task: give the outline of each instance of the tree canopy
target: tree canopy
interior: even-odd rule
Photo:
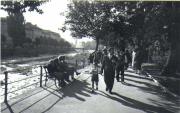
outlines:
[[[46,2],[47,1],[38,0],[28,1],[30,0],[16,1],[17,0],[13,1],[2,0],[1,3],[1,9],[2,9],[8,12],[9,13],[13,13],[11,14],[17,13],[21,13],[19,12],[23,13],[27,11],[36,11],[41,14],[44,12],[40,9],[39,10],[39,6]]]
[[[172,59],[177,59],[179,55],[179,44],[180,40],[179,36],[180,26],[180,3],[170,2],[153,2],[155,1],[150,2],[136,1],[137,2],[115,1],[73,1],[69,6],[69,12],[67,16],[66,25],[70,25],[70,30],[72,31],[72,35],[79,38],[86,37],[91,37],[96,40],[98,46],[99,40],[106,45],[120,48],[124,50],[127,44],[136,45],[143,50],[148,48],[154,44],[157,40],[161,43],[161,47],[169,45],[171,53],[167,62],[167,66],[173,70],[169,71],[174,73],[178,66]],[[172,60],[170,64],[169,62],[170,58]],[[179,60],[176,61],[180,62]],[[97,46],[96,49],[97,51]]]

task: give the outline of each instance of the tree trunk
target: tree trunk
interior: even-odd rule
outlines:
[[[167,4],[170,5],[169,11],[171,8],[171,14],[170,19],[169,19],[171,23],[169,24],[168,35],[168,41],[169,41],[171,45],[170,46],[170,53],[166,64],[163,70],[162,71],[161,75],[173,76],[180,68],[179,69],[180,65],[180,34],[179,29],[180,31],[180,25],[178,20],[180,19],[178,15],[179,14],[180,14],[179,12],[178,14],[179,9],[180,8],[174,5],[176,4],[171,3],[173,4]]]
[[[179,71],[180,67],[180,44],[176,43],[176,45],[172,44],[170,45],[172,45],[170,49],[170,53],[167,60],[166,64],[162,71],[161,75],[172,76],[178,71]]]
[[[95,51],[99,50],[98,49],[99,43],[99,38],[97,38],[96,41],[96,46]]]

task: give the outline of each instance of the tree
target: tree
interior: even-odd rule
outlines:
[[[134,29],[134,34],[136,37],[138,46],[143,44],[144,46],[143,48],[150,46],[152,42],[156,41],[157,40],[167,42],[163,45],[166,45],[166,47],[168,42],[169,44],[170,52],[169,57],[163,70],[162,71],[162,75],[172,75],[177,72],[180,66],[180,58],[179,60],[180,54],[180,47],[179,45],[180,41],[180,37],[179,33],[180,29],[180,21],[179,23],[180,17],[180,3],[170,2],[136,2],[137,5],[133,7],[129,7],[132,5],[127,5],[128,13],[132,15],[129,20],[129,23],[133,25]]]
[[[180,71],[179,69],[180,65],[180,31],[180,21],[179,23],[180,17],[180,3],[170,2],[166,2],[162,4],[161,3],[161,8],[159,10],[159,16],[158,14],[159,20],[159,25],[161,28],[162,33],[166,33],[167,35],[167,41],[169,42],[170,46],[170,53],[168,59],[164,68],[161,74],[163,75],[167,75],[171,76],[175,74],[178,71]]]
[[[1,3],[1,9],[5,10],[6,11],[11,14],[20,13],[20,12],[23,13],[27,11],[34,11],[34,10],[41,14],[44,12],[40,9],[38,7],[44,3],[46,2],[41,0],[30,1],[26,0],[20,1],[12,1],[2,0]]]
[[[19,46],[21,46],[22,47],[26,40],[25,37],[25,22],[23,14],[25,12],[28,10],[29,11],[34,11],[34,10],[41,14],[42,14],[42,10],[38,8],[43,2],[44,4],[44,1],[28,1],[24,0],[26,1],[1,1],[1,6],[2,4],[1,9],[2,9],[8,12],[9,17],[7,18],[8,24],[8,30],[9,34],[12,38],[14,46],[14,47]]]
[[[105,31],[106,33],[106,28],[109,28],[107,27],[103,27],[106,26],[106,22],[110,20],[107,19],[109,18],[106,12],[110,10],[108,8],[107,5],[109,5],[105,2],[98,2],[80,1],[74,1],[67,7],[69,8],[69,12],[67,16],[66,17],[67,19],[65,23],[66,24],[70,25],[70,29],[72,32],[72,36],[79,38],[88,37],[90,37],[96,40],[96,50],[98,49],[99,41],[99,40],[103,38]]]
[[[91,2],[85,1],[73,1],[69,6],[69,12],[67,16],[66,24],[70,25],[70,30],[72,31],[72,35],[79,38],[86,37],[90,37],[96,40],[96,50],[98,49],[99,41],[100,39],[102,43],[103,43],[110,46],[119,45],[119,43],[124,41],[125,42],[124,40],[129,40],[128,38],[130,37],[131,31],[131,27],[128,23],[127,20],[128,16],[124,10],[125,10],[126,6],[126,2],[120,2],[112,1],[114,2],[100,1],[95,1]],[[125,49],[121,44],[120,48]]]
[[[162,74],[171,74],[175,73],[180,66],[180,58],[179,60],[180,54],[180,35],[179,37],[180,31],[180,3],[170,2],[141,2],[143,1],[135,2],[119,2],[121,1],[107,2],[103,1],[99,2],[95,1],[91,2],[86,1],[84,2],[81,1],[77,2],[77,1],[68,6],[70,10],[68,14],[66,23],[70,25],[70,29],[73,33],[72,32],[73,36],[82,38],[83,37],[90,37],[94,38],[97,42],[101,39],[103,43],[112,46],[116,45],[124,50],[126,46],[126,43],[130,43],[138,45],[143,51],[151,46],[155,41],[166,42],[165,44],[161,43],[160,46],[167,46],[169,42],[170,53],[165,67],[163,70]],[[96,48],[97,51],[97,45]]]
[[[23,13],[16,13],[12,15],[11,13],[7,18],[7,27],[9,35],[13,38],[12,39],[14,47],[21,46],[22,48],[23,44],[24,42],[25,44],[25,23],[24,18],[22,14]]]

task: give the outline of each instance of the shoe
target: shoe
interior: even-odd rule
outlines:
[[[98,87],[96,87],[96,90],[98,90]]]
[[[108,91],[108,88],[106,88],[106,91]]]
[[[94,93],[94,90],[90,91],[93,93]]]
[[[109,90],[109,93],[112,94],[112,92],[113,91]]]

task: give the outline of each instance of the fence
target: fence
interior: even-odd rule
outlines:
[[[8,94],[13,93],[26,88],[37,84],[39,83],[39,86],[42,87],[43,81],[46,81],[47,81],[47,77],[45,73],[45,69],[43,73],[43,66],[44,64],[37,66],[26,69],[20,69],[22,70],[17,69],[12,71],[5,71],[4,74],[5,78],[4,76],[4,94],[0,95],[0,96],[4,96],[4,102],[7,102],[8,98]],[[40,70],[38,74],[37,75],[33,75],[29,77],[28,77],[18,80],[10,82],[8,82],[9,77],[11,77],[11,75],[9,75],[13,72],[18,72],[27,71],[29,69],[34,69],[37,68]],[[38,78],[39,80],[40,81],[27,85],[12,91],[9,91],[8,86],[13,84],[15,83],[19,83],[20,81],[24,81],[32,78],[36,78],[34,77],[40,77]],[[76,66],[77,70],[78,68],[82,68],[84,67],[88,64],[87,61],[88,60],[82,59],[80,60],[75,60],[74,64],[71,60],[68,60],[68,64],[70,64]],[[43,80],[43,77],[45,77],[45,79]],[[45,86],[46,86],[46,82],[45,82]]]
[[[10,74],[10,73],[15,72],[21,71],[25,71],[29,70],[29,68],[27,69],[17,70],[9,71],[5,71],[4,74],[5,75],[4,80],[4,94],[0,95],[0,96],[4,96],[4,102],[7,102],[8,98],[8,94],[13,93],[26,88],[34,85],[40,83],[40,87],[42,87],[42,82],[46,80],[42,80],[43,72],[42,66],[35,66],[37,67],[33,67],[30,69],[36,68],[40,68],[40,73],[36,75],[31,75],[33,76],[28,77],[18,80],[10,82],[8,82],[9,77],[11,77]],[[22,81],[29,80],[27,79],[37,78],[35,77],[39,77],[39,81],[37,82],[31,83],[33,84],[26,85],[20,88],[18,88],[12,91],[9,91],[8,88],[9,85],[14,85],[12,84],[18,83]]]

